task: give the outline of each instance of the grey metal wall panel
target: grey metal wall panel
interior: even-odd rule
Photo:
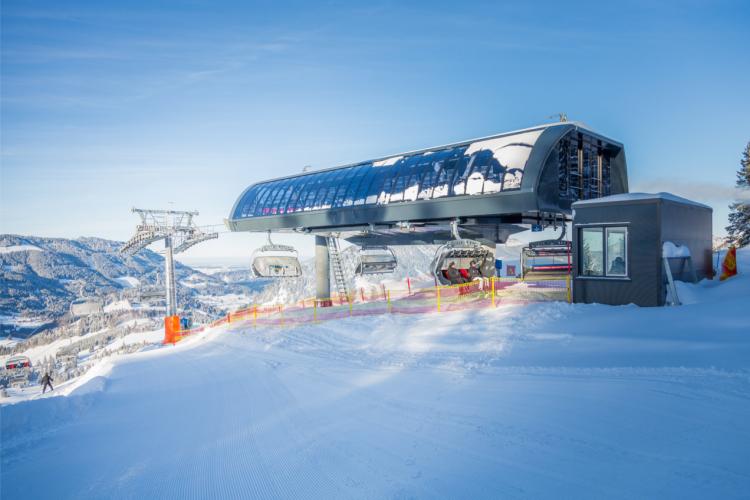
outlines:
[[[575,207],[573,244],[574,262],[574,275],[573,296],[574,302],[591,303],[601,303],[615,305],[632,303],[643,306],[660,306],[660,293],[656,277],[660,272],[660,251],[657,217],[657,205],[653,203],[640,203],[631,205],[617,205],[599,204],[582,207]],[[579,277],[580,253],[579,228],[588,224],[624,225],[628,227],[628,279]]]
[[[713,276],[712,241],[712,210],[707,207],[677,203],[664,199],[661,210],[662,241],[671,241],[676,244],[687,245],[690,251],[698,279],[702,279]],[[673,271],[678,272],[677,267],[673,264]]]

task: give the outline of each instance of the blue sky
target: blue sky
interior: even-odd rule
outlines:
[[[201,224],[220,224],[244,187],[261,179],[298,172],[307,164],[318,168],[535,125],[560,111],[625,144],[632,191],[671,191],[714,206],[714,233],[723,232],[740,154],[750,137],[750,2],[489,2],[485,3],[403,2],[364,3],[346,2],[141,2],[2,1],[2,162],[0,198],[1,232],[70,237],[93,235],[116,239],[128,239],[137,221],[131,206],[198,209]],[[245,257],[260,238],[234,233],[191,250],[190,256]]]

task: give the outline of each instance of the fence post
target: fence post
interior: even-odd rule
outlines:
[[[317,322],[317,299],[313,299],[313,322]]]
[[[279,306],[280,322],[280,326],[284,326],[283,306],[284,305],[281,305]]]
[[[253,328],[256,328],[257,326],[257,305],[254,305],[253,308]]]
[[[349,308],[349,316],[352,316],[353,312],[353,295],[351,294],[347,295],[347,296]]]
[[[384,284],[381,284],[382,289],[383,293],[383,297],[384,299],[388,298],[386,296],[386,289]]]
[[[437,305],[437,312],[440,312],[441,308],[441,304],[440,287],[436,287]]]
[[[495,276],[491,277],[491,304],[494,309],[496,305],[495,287]]]
[[[571,280],[570,275],[569,273],[566,277],[566,284],[567,302],[571,304]]]
[[[361,301],[364,302],[365,302],[364,288],[362,286],[360,289]]]
[[[387,293],[387,309],[388,313],[391,313],[392,311],[391,301],[390,294],[390,290],[388,290]]]
[[[408,295],[411,295],[411,286],[410,277],[407,277],[407,283],[408,291]]]

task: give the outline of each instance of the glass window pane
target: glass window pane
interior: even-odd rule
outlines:
[[[404,191],[410,174],[411,168],[415,165],[415,161],[419,157],[409,157],[398,162],[394,167],[393,180],[390,186],[384,187],[385,195],[385,203],[390,202],[403,201]]]
[[[334,187],[333,196],[331,206],[333,208],[337,208],[341,207],[348,187],[352,180],[352,178],[358,167],[351,167],[346,169],[345,170],[345,174],[339,180]]]
[[[342,169],[335,171],[335,175],[334,175],[328,180],[327,189],[323,198],[322,207],[320,208],[326,209],[331,208],[334,198],[335,193],[340,186],[340,184],[348,173],[350,169]]]
[[[466,194],[466,182],[469,172],[470,172],[477,157],[476,152],[467,158],[463,157],[458,163],[454,179],[452,183],[452,195],[462,195]]]
[[[606,253],[607,265],[607,275],[612,276],[623,276],[627,275],[627,232],[626,228],[616,228],[612,227],[606,229],[607,241],[607,249]]]
[[[473,155],[473,161],[470,169],[467,169],[464,175],[465,179],[465,194],[471,195],[482,194],[484,186],[484,183],[492,156],[492,152],[489,150],[480,150]]]
[[[417,199],[420,190],[420,186],[425,173],[431,168],[432,158],[437,155],[432,153],[416,156],[409,170],[409,176],[404,185],[404,190],[403,201],[413,201]]]
[[[354,199],[354,205],[359,205],[364,204],[367,196],[368,189],[373,179],[376,174],[376,169],[370,162],[364,166],[364,174],[359,184],[356,188]]]
[[[269,182],[266,187],[265,192],[259,197],[258,202],[255,208],[255,215],[261,216],[263,215],[267,215],[267,210],[265,210],[265,204],[266,200],[272,193],[274,189],[276,182]]]
[[[426,163],[424,169],[423,176],[420,183],[419,190],[418,199],[423,200],[431,198],[441,170],[445,160],[443,159],[436,159]]]
[[[266,185],[260,185],[258,189],[256,190],[254,195],[250,201],[249,205],[245,208],[244,212],[245,216],[256,216],[255,212],[260,196],[264,193],[266,189]]]
[[[270,210],[270,214],[275,214],[279,213],[279,205],[280,201],[287,193],[287,188],[291,181],[288,179],[279,181],[277,189],[274,197],[269,199],[266,204]]]
[[[360,186],[370,170],[370,165],[360,165],[354,175],[346,190],[344,198],[342,202],[342,206],[350,206],[354,204],[357,199],[357,196],[360,191]]]
[[[285,207],[285,213],[292,213],[298,210],[299,200],[305,191],[304,190],[305,181],[308,176],[303,176],[296,179],[292,185],[290,190],[291,194],[286,202]]]
[[[505,146],[495,151],[494,156],[504,169],[503,185],[501,189],[506,190],[520,189],[525,166],[532,149],[532,145],[521,143],[514,143]]]
[[[311,210],[317,210],[322,208],[323,201],[328,190],[329,184],[330,179],[334,177],[338,172],[334,171],[325,172],[320,175],[317,180],[317,192],[315,193],[315,197],[312,202],[308,204]]]
[[[325,173],[308,176],[305,187],[306,195],[302,200],[301,205],[303,210],[307,211],[312,209],[320,184],[321,178],[327,174]]]
[[[392,179],[392,167],[386,166],[381,167],[374,167],[375,174],[367,190],[367,194],[365,204],[373,204],[378,203],[383,194],[383,188],[386,183],[389,187]]]
[[[432,198],[437,198],[452,195],[451,188],[457,167],[458,164],[461,159],[466,148],[462,147],[454,150],[452,155],[444,163],[438,177],[436,184],[433,189]]]
[[[257,197],[259,193],[264,187],[261,185],[256,185],[247,192],[242,201],[239,205],[234,215],[235,218],[242,217],[250,217],[254,215],[252,211],[254,206],[257,201]]]
[[[269,194],[264,201],[262,209],[263,209],[264,215],[271,215],[275,214],[274,200],[277,199],[281,192],[282,188],[283,181],[275,181],[273,185],[269,191]]]
[[[583,228],[581,232],[581,246],[582,250],[581,257],[581,266],[580,275],[585,276],[603,276],[604,262],[603,228]]]

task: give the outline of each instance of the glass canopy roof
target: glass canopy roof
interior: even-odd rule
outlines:
[[[250,187],[242,196],[235,208],[233,219],[246,218],[365,205],[381,205],[435,199],[443,197],[480,195],[520,189],[524,170],[532,148],[544,129],[529,131],[428,151],[392,157],[382,160],[365,162],[348,166],[258,183]]]

